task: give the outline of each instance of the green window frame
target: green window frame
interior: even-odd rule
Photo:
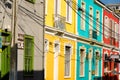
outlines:
[[[24,76],[33,76],[33,62],[34,48],[34,37],[33,36],[25,35],[24,38]]]
[[[1,67],[0,79],[4,78],[5,80],[9,79],[10,65],[10,55],[11,49],[10,44],[5,45],[7,44],[5,43],[10,43],[11,39],[11,34],[12,33],[3,31],[1,32],[2,44],[2,53],[0,53],[1,54],[0,58],[1,56],[0,60],[1,58],[1,63],[2,63],[0,67]],[[4,38],[4,39],[3,40],[3,38]],[[6,77],[5,78],[5,76],[6,76]]]

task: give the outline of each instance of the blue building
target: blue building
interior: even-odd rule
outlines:
[[[78,40],[77,45],[77,62],[76,71],[77,75],[76,76],[76,80],[92,80],[97,79],[97,80],[101,79],[102,75],[102,67],[101,63],[102,59],[101,60],[102,53],[102,49],[101,45],[102,39],[102,4],[99,2],[95,0],[89,0],[89,3],[88,0],[78,0],[78,8],[79,12],[78,10],[77,21],[77,34],[80,38],[80,40]]]

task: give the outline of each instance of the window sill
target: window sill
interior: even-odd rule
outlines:
[[[71,76],[64,76],[64,78],[71,78]]]
[[[86,77],[83,75],[79,75],[79,77]]]
[[[80,27],[80,30],[85,31],[85,29],[81,29]]]
[[[71,25],[72,23],[73,22],[67,21],[65,22]]]
[[[98,74],[94,76],[100,76]]]

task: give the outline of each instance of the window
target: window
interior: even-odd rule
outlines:
[[[85,3],[83,1],[81,4],[82,11],[81,12],[82,19],[81,17],[81,23],[80,21],[81,25],[81,30],[85,30]]]
[[[67,0],[67,4],[66,7],[67,5],[66,10],[66,21],[71,23],[72,21],[72,7],[71,9],[72,5],[72,2],[69,0]]]
[[[98,76],[99,72],[99,60],[100,56],[99,52],[96,52],[96,56],[95,65],[95,76]]]
[[[91,6],[89,9],[89,18],[90,16],[89,20],[90,30],[92,28],[93,24],[93,8]]]
[[[115,23],[112,19],[112,34],[111,41],[111,45],[115,45]]]
[[[109,26],[110,24],[109,25],[109,20],[108,16],[105,16],[104,19],[104,34],[105,38],[108,38],[110,35],[109,31],[110,32]]]
[[[106,54],[104,54],[104,60],[107,60],[108,59],[108,55]]]
[[[109,23],[109,34],[111,38],[112,36],[112,20],[110,18]]]
[[[116,29],[117,35],[116,36],[118,37],[116,38],[118,42],[119,40],[119,24],[117,24],[117,28]]]
[[[71,59],[70,61],[71,53],[71,47],[69,46],[65,46],[65,71],[63,72],[65,72],[64,76],[66,77],[70,77],[70,65]]]
[[[115,35],[115,23],[112,19],[112,36],[114,39]]]
[[[119,28],[118,30],[118,25],[115,21],[115,37],[118,42],[118,34],[119,30],[118,32]]]
[[[104,72],[107,72],[108,70],[108,65],[107,58],[108,60],[108,56],[105,52],[104,57]]]
[[[100,15],[99,11],[96,11],[96,23],[97,35],[99,35],[100,27]]]
[[[60,15],[60,7],[61,3],[60,5],[60,0],[55,0],[55,15],[56,17],[59,13]]]
[[[84,75],[84,73],[85,69],[84,71],[85,67],[84,69],[85,61],[84,63],[85,57],[85,50],[84,49],[80,49],[80,77],[83,77]]]
[[[34,40],[32,36],[27,36],[29,35],[25,36],[24,46],[25,44],[24,53],[24,74],[25,76],[29,76],[33,75],[33,56],[34,50],[33,52],[34,46]]]

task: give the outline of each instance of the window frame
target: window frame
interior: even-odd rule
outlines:
[[[67,4],[66,5],[66,22],[71,24],[72,22],[72,7],[71,9],[72,4],[70,0],[66,0]],[[68,4],[68,2],[69,2],[69,3]]]
[[[112,38],[112,19],[109,19],[109,27],[110,29],[109,34],[110,36],[108,37]]]
[[[34,67],[33,69],[34,65],[34,37],[30,35],[24,35],[24,76],[33,76],[33,71]],[[26,39],[25,41],[26,38],[31,39],[33,43],[31,47],[31,52],[32,50],[31,55],[31,64],[27,64],[32,66],[28,67],[31,68],[31,74],[30,72],[26,72],[25,67],[25,63],[26,53],[25,55],[26,51],[26,45],[25,47]],[[28,55],[27,56],[28,58]],[[30,56],[29,55],[29,57],[30,57]]]
[[[86,53],[86,48],[83,46],[82,45],[79,49],[79,52],[82,48],[84,51],[84,58],[83,62],[84,60],[83,67],[83,75],[81,75],[81,66],[80,68],[81,64],[81,60],[78,62],[80,62],[79,67],[79,77],[85,77],[85,65]],[[80,51],[79,54],[79,59],[81,55],[80,56]]]
[[[85,13],[86,9],[86,3],[83,1],[81,1],[81,9],[82,7],[81,15],[82,17],[80,21],[80,28],[81,30],[85,30],[86,26],[85,28],[85,22],[86,18],[85,14],[86,16],[86,11]],[[84,7],[83,5],[84,3]]]
[[[115,38],[115,22],[116,21],[112,20],[112,37]]]
[[[104,73],[108,71],[109,69],[108,62],[104,62],[104,69]],[[105,52],[104,53],[104,61],[106,60],[106,56],[105,55],[107,55],[107,58],[109,56],[107,51]],[[105,68],[105,63],[107,63],[107,66]],[[105,72],[105,70],[106,70],[106,71]]]
[[[105,38],[109,38],[110,36],[109,26],[110,27],[109,25],[111,24],[109,22],[110,20],[108,16],[104,16],[104,36]]]
[[[61,0],[54,0],[54,14],[56,18],[59,13],[60,16],[61,10]],[[57,1],[57,2],[56,3],[56,1]]]
[[[99,60],[95,59],[95,76],[99,76]],[[97,57],[96,54],[97,52],[100,57],[100,52],[101,51],[97,50],[95,52],[95,57]],[[98,71],[97,69],[96,71],[96,61],[98,63],[97,66]]]
[[[65,70],[66,72],[65,67],[65,61],[64,64],[64,78],[70,78],[71,76],[71,61],[72,49],[72,45],[70,44],[65,44],[64,47],[64,56],[66,53],[66,46],[70,47],[70,62],[69,71],[69,75],[67,77],[65,74]]]
[[[89,8],[89,23],[90,25],[89,26],[92,31],[93,23],[93,7],[91,5]]]
[[[115,37],[116,41],[118,41],[118,37],[119,27],[117,22],[115,22]]]
[[[96,23],[97,35],[101,34],[100,33],[100,14],[99,10],[96,10]]]

